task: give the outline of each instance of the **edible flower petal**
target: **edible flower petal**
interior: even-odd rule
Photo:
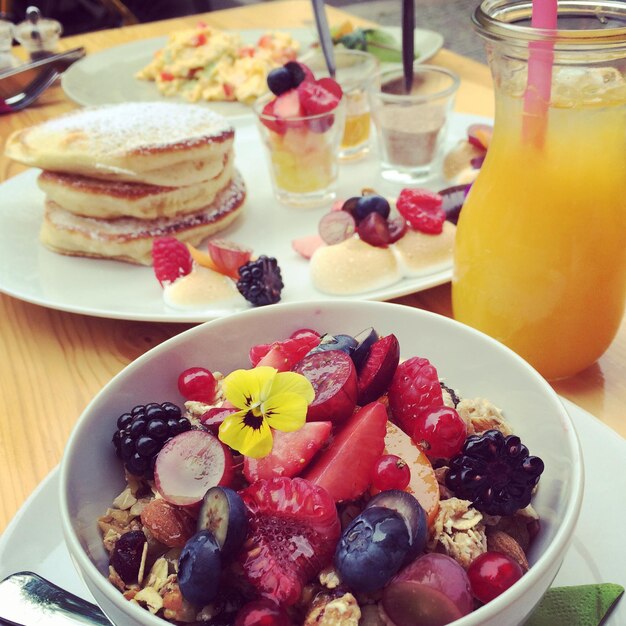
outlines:
[[[273,442],[272,429],[288,432],[297,430],[303,426],[306,420],[307,407],[313,401],[315,393],[311,383],[303,376],[294,372],[278,372],[274,367],[261,366],[248,370],[237,370],[228,375],[223,381],[222,387],[226,400],[239,410],[226,418],[219,428],[219,438],[222,442],[246,456],[254,458],[261,458],[271,453]]]

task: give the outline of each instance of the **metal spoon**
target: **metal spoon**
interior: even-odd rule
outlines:
[[[112,626],[111,623],[97,606],[55,585],[49,581],[32,572],[19,572],[9,576],[0,582],[0,624],[6,624],[10,626],[69,626],[84,625]]]

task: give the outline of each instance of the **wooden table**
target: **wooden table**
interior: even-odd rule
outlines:
[[[92,397],[117,373],[132,360],[163,341],[187,329],[190,325],[111,320],[61,312],[26,303],[0,293],[0,533],[39,482],[59,463],[68,436],[76,420]],[[589,411],[620,433],[626,436],[626,419],[623,408],[626,404],[626,326],[624,322],[615,342],[598,363],[574,378],[554,384],[556,391]],[[313,23],[309,3],[305,0],[287,0],[286,2],[260,3],[248,7],[213,12],[200,17],[208,23],[226,29],[299,27]],[[433,59],[434,63],[454,69],[463,79],[457,102],[458,111],[493,116],[493,96],[490,76],[487,67],[443,49]],[[196,23],[199,15],[73,37],[61,41],[65,50],[82,44],[91,52],[134,40],[167,34],[173,29]],[[22,112],[0,117],[0,144],[12,131],[58,115],[75,107],[64,95],[59,86],[45,93],[36,105]],[[446,285],[396,300],[400,303],[451,315],[450,285]],[[0,156],[0,182],[26,169]],[[329,19],[333,24],[346,18],[346,13],[328,7]]]

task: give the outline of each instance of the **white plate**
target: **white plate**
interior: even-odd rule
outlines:
[[[571,546],[552,586],[564,586],[611,582],[626,586],[626,569],[621,558],[615,553],[623,543],[621,533],[621,522],[626,516],[626,500],[618,495],[626,492],[626,475],[618,470],[626,454],[626,441],[590,414],[568,401],[562,400],[575,425],[582,447],[586,472],[584,498],[581,513]],[[56,468],[30,497],[14,518],[0,539],[0,580],[12,573],[25,570],[33,571],[80,596],[93,602],[92,598],[75,571],[63,541],[58,506],[58,472]],[[626,599],[622,598],[603,626],[623,626],[626,622]]]
[[[81,105],[95,105],[116,103],[130,101],[147,101],[180,99],[162,96],[153,82],[135,79],[136,73],[150,62],[154,53],[165,46],[167,37],[158,37],[123,44],[89,55],[72,65],[62,76],[62,86],[67,96]],[[415,52],[420,61],[424,61],[435,54],[443,45],[443,36],[430,30],[415,29]],[[301,44],[300,53],[305,53],[316,40],[315,31],[309,28],[280,29],[289,33]],[[234,116],[249,113],[249,108],[241,103],[223,102],[213,102],[208,104],[223,115]],[[253,45],[267,30],[251,29],[239,31],[244,42]],[[383,28],[391,33],[401,42],[400,28]]]
[[[150,268],[112,261],[63,256],[49,251],[38,242],[38,235],[43,213],[44,195],[36,185],[37,170],[30,170],[11,179],[0,185],[0,290],[16,298],[55,309],[117,319],[172,322],[199,322],[235,312],[235,309],[178,311],[164,305],[161,289]],[[248,193],[244,215],[219,235],[251,247],[255,253],[276,257],[280,265],[285,285],[281,302],[295,302],[330,298],[314,289],[309,278],[308,262],[291,249],[291,239],[316,233],[319,219],[328,209],[303,210],[284,207],[274,200],[265,157],[253,119],[249,116],[236,119],[236,163],[246,182]],[[376,157],[372,154],[364,160],[340,165],[339,197],[351,197],[363,187],[374,187],[381,193],[397,196],[399,189],[391,187],[380,178]],[[418,277],[402,280],[391,286],[355,296],[350,299],[387,300],[448,282],[452,271],[450,267]],[[456,114],[451,119],[448,148],[465,136],[468,124],[488,120],[475,116]],[[435,181],[432,186],[435,190],[446,186],[443,181]]]

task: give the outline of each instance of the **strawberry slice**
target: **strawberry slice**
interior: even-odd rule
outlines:
[[[301,105],[307,115],[316,115],[330,112],[337,107],[341,98],[331,91],[326,88],[318,81],[313,82],[305,81],[298,86],[297,90]]]
[[[361,496],[370,485],[373,466],[383,453],[385,442],[387,415],[385,406],[379,402],[374,402],[363,407],[353,414],[336,436],[333,442],[303,474],[304,478],[324,488],[335,501],[353,500]]]
[[[269,479],[282,476],[291,477],[299,475],[310,462],[330,436],[332,423],[328,421],[307,423],[297,431],[291,432],[273,431],[273,449],[269,455],[260,459],[245,457],[243,470],[245,478],[251,483],[260,479]]]
[[[318,574],[321,569],[330,563],[341,529],[334,501],[325,490],[303,479],[282,477],[269,480],[259,480],[240,492],[248,513],[248,536],[239,557],[247,580],[264,595],[286,605],[294,605],[300,598],[304,585]]]
[[[305,236],[292,240],[291,243],[293,250],[299,254],[307,260],[311,258],[316,250],[324,245],[324,242],[320,236],[316,234]]]
[[[288,371],[310,351],[320,343],[321,338],[312,333],[308,333],[297,337],[275,342],[271,344],[259,344],[251,348],[249,352],[250,363],[255,367],[260,365],[273,367],[279,371]]]
[[[329,77],[323,77],[316,82],[322,87],[328,91],[333,94],[340,100],[343,96],[343,92],[342,88],[337,81]]]
[[[277,97],[274,101],[273,111],[276,116],[285,120],[302,117],[305,113],[297,89],[291,89]]]

